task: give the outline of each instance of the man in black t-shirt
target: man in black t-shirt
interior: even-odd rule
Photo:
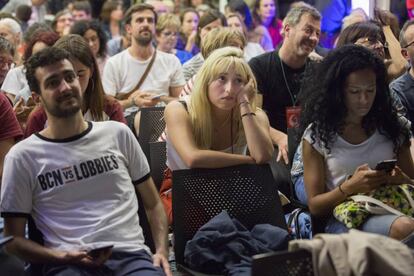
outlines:
[[[291,9],[283,21],[283,30],[284,40],[282,45],[279,50],[263,54],[250,60],[249,64],[253,71],[257,80],[259,93],[263,94],[263,109],[267,112],[271,127],[270,133],[273,143],[279,147],[278,162],[282,157],[288,164],[287,147],[287,124],[286,111],[290,114],[290,123],[295,123],[293,119],[297,119],[298,105],[297,97],[301,89],[301,80],[305,70],[309,62],[309,56],[317,45],[319,40],[320,30],[320,23],[321,17],[319,12],[314,7],[304,4],[305,5]]]

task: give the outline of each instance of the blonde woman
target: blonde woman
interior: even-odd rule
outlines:
[[[172,222],[171,201],[171,171],[175,170],[193,168],[218,168],[242,164],[262,164],[269,161],[274,151],[269,132],[269,122],[265,113],[256,107],[256,82],[250,68],[243,58],[243,53],[240,49],[232,47],[225,47],[215,51],[206,59],[197,76],[191,97],[186,101],[170,103],[165,110],[165,118],[167,129],[167,164],[168,168],[161,190],[161,196],[165,204],[166,210],[170,223]],[[245,155],[248,148],[250,155]]]

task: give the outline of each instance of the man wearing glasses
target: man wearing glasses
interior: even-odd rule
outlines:
[[[400,33],[399,40],[402,48],[401,53],[410,64],[410,68],[401,76],[395,80],[390,84],[390,89],[398,95],[402,104],[404,108],[403,112],[406,118],[412,122],[414,122],[414,71],[413,67],[414,57],[414,20],[410,20],[405,23]],[[411,151],[413,157],[414,155],[414,148],[413,146],[414,142],[412,138],[412,142]],[[411,123],[411,132],[414,133],[414,125]]]

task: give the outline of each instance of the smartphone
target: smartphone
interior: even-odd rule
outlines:
[[[0,238],[0,246],[2,246],[13,240],[15,238],[12,236],[7,236],[9,237]]]
[[[104,246],[100,246],[92,249],[88,251],[88,255],[90,255],[92,257],[97,257],[101,251],[106,251],[104,250],[112,249],[114,245],[106,245]]]
[[[151,99],[152,100],[159,99],[162,98],[160,97],[164,95],[155,95],[156,96],[152,96]]]
[[[391,159],[393,160],[385,160],[378,163],[377,164],[375,168],[375,170],[379,170],[384,171],[388,173],[392,171],[395,168],[397,161],[396,159]]]

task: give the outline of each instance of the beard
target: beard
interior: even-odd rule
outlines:
[[[153,39],[153,35],[150,30],[144,30],[149,32],[149,35],[147,36],[143,35],[140,33],[135,37],[134,38],[138,45],[139,44],[141,46],[147,46],[151,43]]]
[[[74,94],[70,96],[65,96],[57,100],[57,102],[53,103],[47,103],[46,101],[42,101],[44,109],[53,116],[59,118],[66,118],[70,117],[74,115],[80,110],[81,110],[81,100],[79,96],[79,95]],[[65,99],[69,97],[70,97],[71,103],[69,104],[66,102],[70,99]]]

